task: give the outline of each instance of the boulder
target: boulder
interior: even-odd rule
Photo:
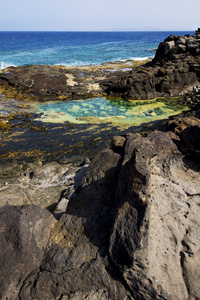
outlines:
[[[50,229],[54,222],[52,215],[45,209],[32,205],[25,206],[4,206],[0,211],[0,230],[1,234],[0,257],[0,279],[1,283],[0,288],[0,297],[2,300],[11,299],[16,299],[24,282],[30,274],[36,270],[39,272],[39,268],[44,257],[44,253],[50,237]]]
[[[180,138],[182,142],[187,148],[195,150],[200,150],[200,124],[197,125],[189,126],[182,131],[180,135]]]
[[[200,273],[199,269],[200,231],[198,216],[200,211],[199,204],[199,174],[195,165],[183,158],[176,145],[177,136],[170,133],[153,132],[146,138],[137,138],[127,141],[124,160],[119,177],[117,191],[118,210],[116,215],[110,240],[110,256],[116,268],[130,288],[135,299],[172,299],[176,300],[197,299],[200,295],[199,283]]]
[[[192,117],[176,117],[178,118],[173,118],[173,119],[168,121],[167,123],[167,127],[169,131],[170,130],[179,135],[180,134],[188,127],[198,125],[200,125],[200,120],[196,118]]]

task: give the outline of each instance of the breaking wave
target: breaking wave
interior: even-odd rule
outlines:
[[[0,63],[0,71],[6,68],[11,67],[11,66],[15,67],[17,66],[11,63],[6,63],[2,61]]]

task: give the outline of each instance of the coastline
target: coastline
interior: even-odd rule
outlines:
[[[103,80],[107,78],[107,76],[118,76],[132,70],[134,68],[151,61],[151,59],[146,60],[142,60],[136,61],[132,60],[111,62],[103,63],[99,65],[92,65],[76,67],[62,66],[55,65],[53,66],[37,65],[21,67],[9,67],[2,70],[0,74],[0,93],[5,95],[10,98],[14,98],[18,100],[26,99],[32,101],[39,101],[60,100],[89,98],[101,96],[106,96],[99,84]],[[35,88],[33,87],[35,77],[38,77]]]
[[[66,101],[84,99],[88,99],[99,97],[124,98],[124,100],[129,102],[141,99],[147,100],[162,97],[170,100],[170,96],[178,96],[185,106],[191,107],[196,104],[193,102],[192,89],[197,83],[197,78],[194,72],[189,72],[190,59],[194,65],[193,56],[186,62],[181,52],[173,61],[167,60],[166,65],[162,59],[161,66],[150,59],[134,61],[130,60],[103,63],[96,66],[92,65],[76,67],[59,66],[39,65],[5,68],[0,74],[0,91],[8,100],[17,99],[19,102],[16,112],[11,113],[9,117],[1,116],[1,128],[8,131],[4,135],[6,138],[1,147],[2,158],[4,157],[9,146],[5,148],[6,142],[13,134],[13,139],[19,135],[18,125],[22,128],[20,135],[22,140],[29,136],[37,136],[43,135],[48,141],[48,134],[52,134],[52,142],[55,131],[51,130],[51,123],[48,123],[48,117],[42,124],[40,116],[37,117],[35,111],[30,111],[32,105],[42,102],[57,101]],[[112,136],[118,131],[124,132],[125,128],[122,125],[109,123],[109,118],[102,123],[94,117],[80,117],[79,119],[89,124],[77,125],[72,122],[62,124],[61,117],[56,120],[56,116],[52,115],[56,127],[66,131],[66,129],[71,127],[79,138],[74,141],[68,133],[69,141],[64,143],[60,141],[58,144],[66,145],[61,150],[71,153],[71,149],[67,148],[79,143],[84,145],[78,128],[82,126],[88,133],[86,140],[97,140],[96,145],[101,149],[109,141],[110,137],[105,139],[106,131]],[[41,157],[45,155],[44,151],[45,147],[35,145],[37,150],[35,156],[42,152]],[[17,158],[18,154],[12,155],[17,149],[16,145],[12,150],[8,152],[8,158],[13,156]],[[97,131],[102,133],[97,136],[92,128],[99,128]],[[174,75],[174,81],[171,85],[171,90],[168,90],[169,83],[167,81],[171,82]],[[134,126],[143,131],[144,125]],[[184,62],[187,66],[184,71],[182,67]],[[28,153],[35,153],[30,150],[26,146]],[[91,128],[91,131],[86,130],[87,126]],[[23,145],[19,151],[23,153]],[[103,131],[103,126],[108,128]],[[89,146],[86,142],[86,150]],[[162,72],[166,72],[164,77]],[[165,71],[160,72],[161,68]],[[10,129],[13,133],[9,134]],[[127,124],[126,127],[132,127]],[[162,86],[164,82],[164,89]]]
[[[0,94],[8,113],[3,112],[0,119],[0,199],[0,230],[1,234],[0,257],[0,272],[1,276],[0,297],[4,299],[38,300],[51,299],[73,300],[88,299],[115,300],[127,299],[156,300],[167,299],[174,300],[199,299],[200,295],[199,279],[200,275],[199,255],[200,235],[199,217],[200,211],[200,190],[199,186],[200,154],[200,29],[191,37],[170,36],[160,44],[153,60],[143,63],[138,62],[128,70],[131,62],[82,67],[28,66],[5,69],[0,75]],[[175,116],[123,129],[110,123],[105,124],[95,123],[82,124],[41,122],[38,114],[31,111],[31,105],[52,100],[66,101],[92,98],[98,96],[108,96],[115,100],[120,97],[130,104],[139,101],[149,102],[160,97],[168,98],[169,104],[174,98],[191,109]],[[155,111],[149,110],[148,114],[153,115]],[[14,107],[14,114],[8,110]]]

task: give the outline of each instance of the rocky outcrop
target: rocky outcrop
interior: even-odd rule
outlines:
[[[4,72],[0,73],[0,78],[2,93],[4,92],[8,95],[13,95],[14,93],[16,99],[23,99],[26,95],[26,99],[37,100],[58,100],[77,99],[94,97],[102,93],[102,91],[96,82],[94,86],[91,72],[85,71],[84,77],[81,70],[51,66],[40,66],[34,65],[32,66],[24,66],[15,68],[13,67],[6,69]],[[97,76],[102,76],[100,71]]]
[[[130,99],[143,99],[150,99],[158,97],[162,97],[175,96],[182,95],[192,90],[194,86],[198,85],[199,77],[195,71],[191,66],[193,63],[193,61],[183,60],[177,60],[176,61],[165,63],[158,65],[149,64],[137,68],[132,71],[128,74],[123,74],[120,76],[114,78],[110,77],[110,78],[103,81],[102,83],[104,91],[111,97],[122,97]],[[195,62],[199,65],[199,59]]]
[[[172,60],[176,58],[176,55],[181,55],[182,57],[191,55],[195,57],[200,55],[200,28],[195,32],[194,36],[184,35],[186,36],[175,36],[171,35],[162,42],[160,43],[155,56],[153,60],[154,63],[158,62],[163,59],[168,60]]]
[[[60,66],[34,65],[6,68],[0,72],[0,90],[1,94],[5,94],[9,97],[13,97],[19,100],[27,99],[30,100],[62,100],[83,99],[106,95],[100,85],[101,81],[106,78],[108,74],[114,74],[123,73],[122,69],[127,68],[127,63],[129,68],[142,63],[143,62],[128,61],[123,62],[107,63],[97,66],[68,67]]]
[[[173,96],[177,96],[193,90],[193,87],[197,85],[200,79],[200,32],[198,29],[194,36],[186,36],[182,37],[178,36],[170,36],[165,41],[160,43],[153,61],[142,66],[137,67],[127,74],[127,73],[122,74],[119,76],[111,77],[103,81],[102,84],[104,91],[110,96],[120,96],[133,99],[149,99],[157,97]]]
[[[0,265],[1,283],[1,299],[120,299],[139,299],[143,300],[170,299],[177,300],[198,299],[200,295],[199,281],[200,275],[199,255],[200,235],[199,216],[200,210],[199,165],[200,161],[198,155],[190,155],[199,151],[199,125],[184,128],[179,137],[171,132],[152,132],[146,138],[136,134],[113,138],[112,149],[107,149],[99,153],[90,164],[82,181],[81,185],[71,197],[65,214],[57,221],[52,219],[50,213],[41,208],[33,206],[13,207],[5,206],[0,210],[1,216],[0,229],[3,243],[0,247],[2,261]],[[192,137],[194,133],[194,139],[188,140],[188,135]]]
[[[199,266],[197,262],[199,254],[199,227],[196,214],[199,210],[199,192],[198,181],[199,176],[197,164],[182,156],[177,147],[178,139],[174,134],[154,132],[146,138],[140,138],[130,139],[125,146],[125,156],[118,183],[117,193],[118,209],[114,223],[110,241],[110,255],[117,268],[132,291],[135,298],[142,299],[189,299],[195,299],[199,297],[200,293],[198,286]],[[196,274],[194,279],[192,274]]]

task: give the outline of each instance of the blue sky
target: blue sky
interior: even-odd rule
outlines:
[[[199,19],[200,4],[200,0],[170,0],[166,1],[156,0],[97,0],[36,0],[32,1],[22,0],[0,0],[1,13],[0,22],[0,31],[7,30],[42,30],[69,31],[73,30],[78,31],[101,31],[108,30],[108,31],[129,30],[189,30],[193,31],[200,26],[200,17]]]

